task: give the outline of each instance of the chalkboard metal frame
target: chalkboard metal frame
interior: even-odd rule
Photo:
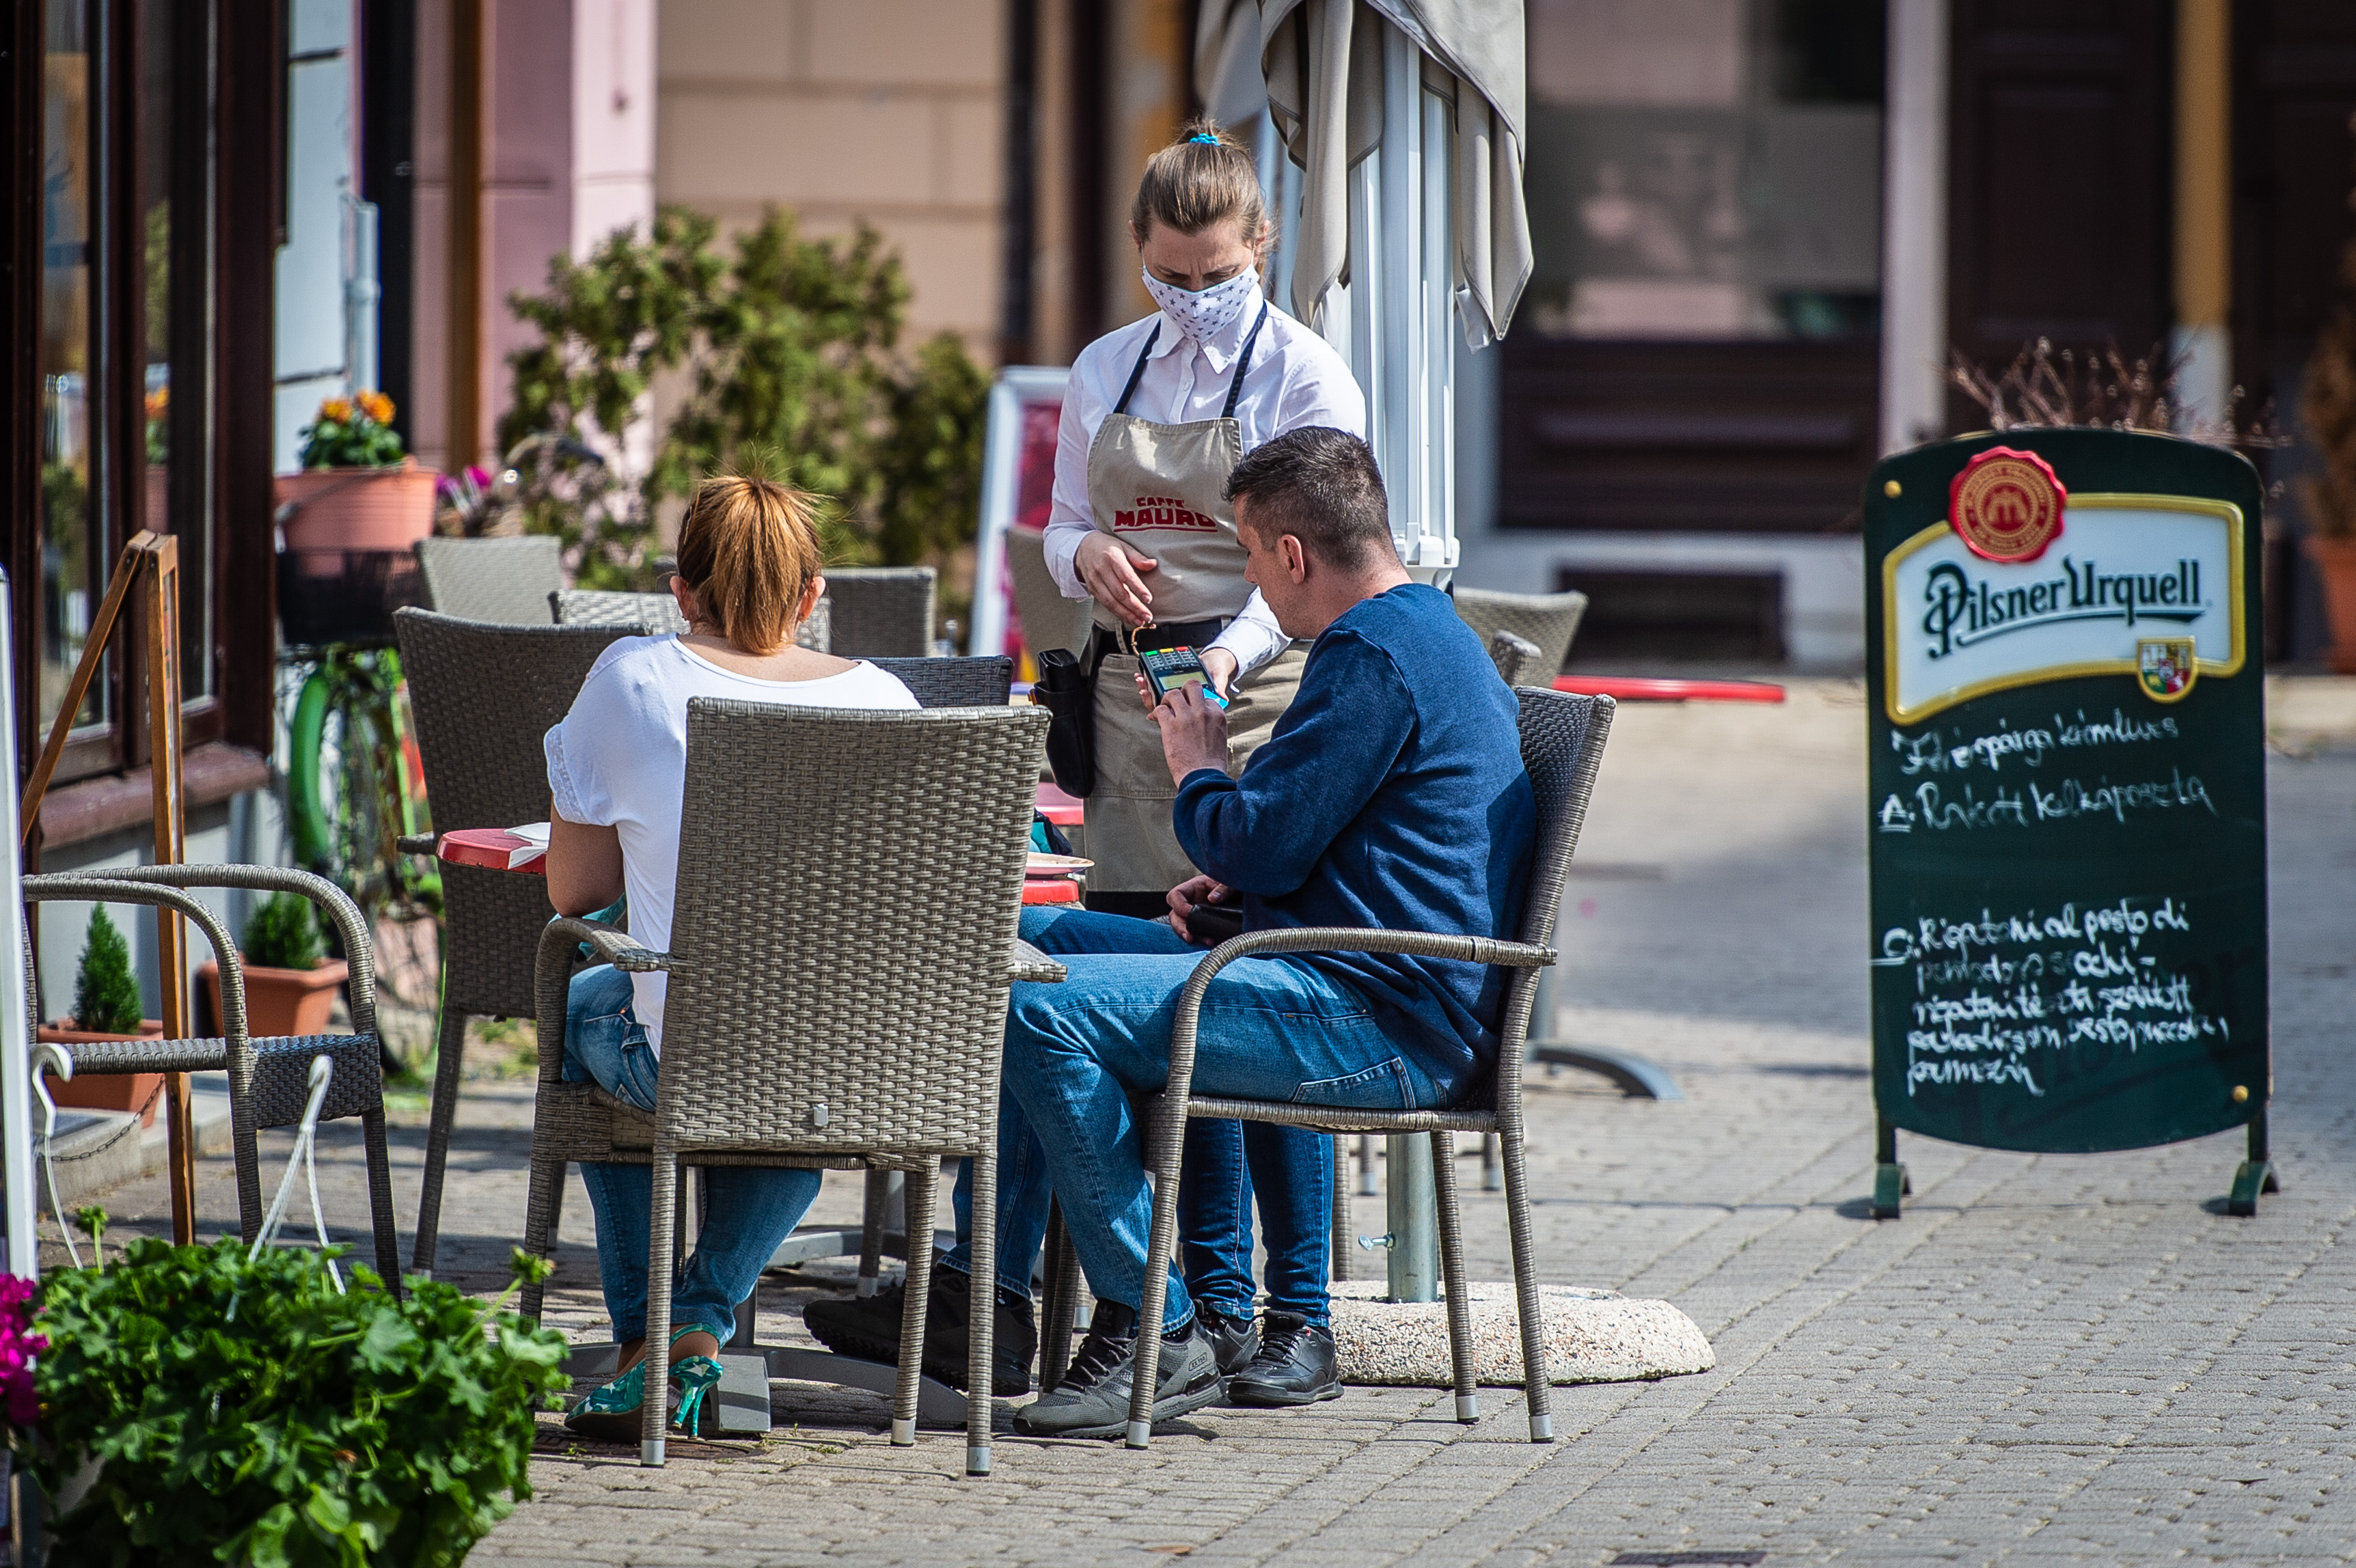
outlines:
[[[2083,429],[1983,433],[1897,453],[1871,472],[1864,494],[1871,798],[1869,803],[1877,1166],[1872,1215],[1894,1219],[1912,1187],[1896,1151],[1900,1128],[1975,1147],[2081,1152],[2152,1147],[2246,1125],[2250,1153],[2233,1179],[2229,1211],[2254,1214],[2259,1194],[2279,1189],[2267,1149],[2265,1109],[2272,1087],[2266,1004],[2263,670],[2250,653],[2260,617],[2256,553],[2264,491],[2247,460],[2220,448],[2149,433]],[[1949,485],[1974,454],[1997,443],[2037,453],[2068,486],[2070,517],[2115,508],[2206,515],[2226,525],[2227,584],[2220,601],[2232,628],[2226,656],[2194,657],[2190,686],[2167,694],[2144,688],[2136,657],[2064,657],[1934,694],[1901,709],[1898,570],[1907,557],[1946,536]],[[1999,983],[1900,938],[1924,918],[2012,944],[2013,976]],[[2069,749],[1976,757],[1971,745],[2032,731]],[[1912,810],[1914,764],[1938,769],[1960,741],[1929,796],[1940,821]],[[2159,1018],[2115,997],[2149,995],[2168,986],[2177,1012]],[[2096,920],[2136,922],[2135,936],[2094,935]],[[2067,528],[2050,553],[2059,561],[2072,542]],[[1922,1028],[1924,1018],[1976,1020]],[[2216,623],[2199,635],[2213,655]],[[2108,808],[2082,809],[2089,792]],[[2011,1010],[2001,1027],[1976,1022]]]

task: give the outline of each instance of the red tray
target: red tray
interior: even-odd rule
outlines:
[[[533,875],[545,875],[545,853],[519,865],[510,864],[511,852],[530,843],[516,834],[498,829],[453,830],[441,836],[437,851],[439,859],[448,862]]]

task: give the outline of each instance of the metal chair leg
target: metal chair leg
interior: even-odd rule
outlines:
[[[972,1284],[969,1292],[969,1346],[966,1475],[980,1477],[991,1474],[993,1371],[993,1335],[996,1287],[995,1230],[996,1173],[993,1144],[972,1156],[971,1241]],[[929,1211],[923,1215],[929,1232]]]
[[[386,1288],[396,1302],[402,1296],[397,1232],[391,1180],[385,1117],[381,1106],[362,1115],[371,1214],[377,1264]]]
[[[891,1442],[894,1446],[913,1446],[923,1365],[923,1349],[932,1271],[928,1257],[911,1258],[907,1271]],[[927,1157],[905,1175],[907,1221],[912,1233],[921,1225],[928,1236],[935,1211],[938,1160]],[[974,1292],[994,1303],[994,1294],[977,1271]]]
[[[1452,1136],[1445,1130],[1431,1133],[1433,1175],[1442,1276],[1454,1385],[1456,1420],[1468,1424],[1479,1421],[1478,1395],[1472,1359],[1469,1291],[1464,1274],[1461,1223],[1452,1162]]]
[[[871,1167],[865,1173],[863,1216],[860,1263],[854,1293],[857,1297],[868,1297],[876,1294],[880,1274],[884,1227],[890,1172]]]
[[[1380,1195],[1376,1179],[1376,1142],[1373,1134],[1363,1134],[1358,1136],[1357,1157],[1359,1164],[1358,1184],[1356,1189],[1357,1196],[1369,1197]]]
[[[1184,1139],[1187,1096],[1165,1091],[1161,1098],[1157,1143],[1144,1146],[1159,1156],[1153,1186],[1153,1221],[1150,1236],[1133,1355],[1133,1388],[1124,1442],[1129,1448],[1141,1450],[1149,1447],[1170,1272],[1176,1242],[1176,1211]]]
[[[1333,1174],[1329,1255],[1329,1281],[1344,1281],[1351,1278],[1350,1250],[1353,1242],[1350,1207],[1348,1145],[1343,1136],[1335,1135],[1333,1138]]]
[[[1054,1391],[1069,1367],[1072,1333],[1077,1311],[1079,1281],[1076,1258],[1057,1204],[1051,1200],[1043,1258],[1044,1287],[1039,1320],[1040,1346],[1039,1387],[1042,1395]]]
[[[641,1467],[660,1467],[664,1465],[668,1405],[669,1345],[671,1325],[672,1262],[679,1184],[675,1151],[659,1143],[653,1157],[651,1184],[645,1390],[642,1410]]]
[[[444,1196],[448,1150],[462,1080],[464,1041],[469,1015],[445,1006],[440,1019],[436,1072],[432,1099],[417,1229],[412,1254],[412,1269],[430,1277],[435,1268],[440,1213]]]
[[[567,1161],[540,1153],[537,1147],[531,1160],[522,1246],[527,1254],[553,1259]],[[521,1317],[535,1323],[541,1317],[545,1286],[542,1283],[527,1282],[521,1289],[518,1310]]]
[[[1523,1343],[1526,1396],[1532,1443],[1553,1442],[1549,1402],[1550,1382],[1546,1363],[1546,1334],[1535,1269],[1535,1249],[1529,1211],[1524,1149],[1519,1126],[1501,1127],[1501,1143],[1520,1330]]]

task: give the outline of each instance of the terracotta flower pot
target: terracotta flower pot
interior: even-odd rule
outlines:
[[[312,1036],[325,1033],[335,995],[348,976],[348,964],[343,960],[327,960],[312,970],[246,965],[243,972],[249,1036]],[[198,968],[217,1020],[222,1017],[218,964],[209,960]]]
[[[286,549],[301,558],[303,571],[315,576],[340,573],[346,550],[405,551],[433,532],[436,471],[417,465],[412,457],[397,466],[317,469],[277,476],[273,482],[274,499],[281,507],[295,507],[284,525]]]
[[[61,1108],[140,1113],[143,1126],[152,1125],[165,1077],[162,1073],[141,1072],[126,1074],[79,1074],[70,1081],[49,1079],[50,1097]],[[44,1025],[37,1030],[37,1040],[68,1045],[160,1038],[164,1029],[160,1020],[143,1019],[137,1035],[80,1030],[71,1018],[64,1018],[53,1026]]]
[[[2339,673],[2356,674],[2356,538],[2328,538],[2310,534],[2303,541],[2306,552],[2319,569],[2333,641],[2326,656],[2332,668]]]

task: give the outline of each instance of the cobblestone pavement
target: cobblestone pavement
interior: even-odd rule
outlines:
[[[2355,1558],[2356,1258],[2340,1243],[2356,1211],[2356,1090],[2340,1070],[2356,1041],[2356,753],[2346,736],[2308,734],[2273,759],[2276,1149],[2286,1189],[2251,1221],[2222,1214],[2237,1136],[2133,1154],[2040,1157],[1907,1141],[1916,1191],[1901,1221],[1867,1219],[1872,1154],[1865,1019],[1862,693],[1855,682],[1796,682],[1789,707],[1623,708],[1606,762],[1565,924],[1564,1034],[1650,1053],[1676,1072],[1685,1101],[1629,1101],[1577,1074],[1537,1081],[1531,1093],[1537,1217],[1547,1279],[1671,1299],[1710,1336],[1720,1365],[1699,1377],[1556,1390],[1557,1445],[1528,1445],[1518,1396],[1490,1391],[1479,1427],[1457,1427],[1440,1392],[1363,1390],[1304,1412],[1205,1411],[1141,1456],[1099,1444],[999,1439],[996,1477],[966,1482],[952,1433],[891,1449],[880,1401],[806,1385],[776,1385],[777,1434],[764,1445],[679,1445],[663,1473],[545,1431],[534,1499],[477,1549],[476,1562],[752,1564],[1137,1562],[1606,1564],[1622,1553],[1761,1553],[1779,1563],[2280,1562]],[[444,1225],[444,1273],[494,1286],[521,1213],[529,1090],[491,1083],[469,1096]],[[574,1184],[552,1321],[585,1334],[599,1319],[586,1206]],[[1462,1179],[1475,1277],[1508,1278],[1501,1199],[1480,1191],[1468,1162]],[[847,1271],[814,1269],[764,1285],[763,1337],[799,1335],[798,1306]],[[327,1202],[339,1222],[364,1214],[353,1124],[332,1130]],[[122,1230],[153,1226],[162,1190],[151,1182],[110,1196]],[[403,1221],[412,1217],[422,1133],[396,1132]],[[234,1213],[224,1166],[208,1171],[204,1209],[216,1224]],[[830,1185],[820,1213],[850,1220],[856,1189]]]

